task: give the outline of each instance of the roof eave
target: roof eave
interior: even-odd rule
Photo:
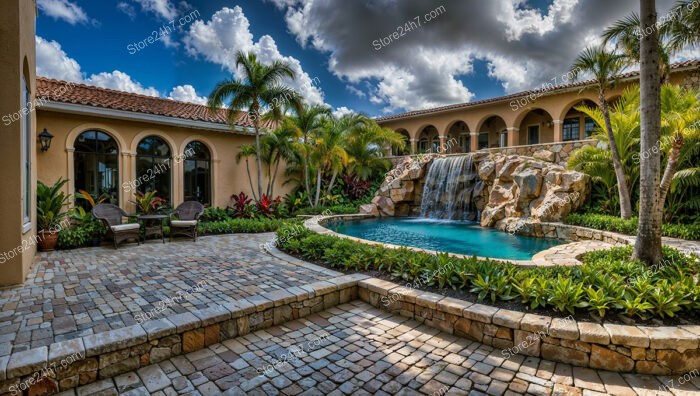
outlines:
[[[201,121],[158,115],[97,107],[93,106],[53,101],[42,101],[37,103],[37,108],[40,110],[58,112],[62,113],[88,115],[122,120],[155,123],[156,124],[219,132],[235,133],[247,135],[256,134],[253,128],[238,126],[232,129],[230,125],[226,124]]]

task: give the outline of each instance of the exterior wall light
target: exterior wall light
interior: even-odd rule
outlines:
[[[50,133],[48,132],[46,128],[44,128],[44,129],[38,136],[39,141],[41,146],[41,151],[44,152],[48,151],[50,147],[52,138],[55,137]]]

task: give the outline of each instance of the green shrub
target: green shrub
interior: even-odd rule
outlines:
[[[405,281],[411,287],[431,286],[458,289],[475,294],[479,301],[505,301],[517,298],[531,308],[547,308],[571,314],[585,310],[601,317],[614,313],[643,318],[656,317],[662,318],[673,317],[681,313],[690,314],[700,307],[700,288],[693,279],[700,267],[698,257],[688,257],[673,249],[664,246],[664,261],[656,268],[647,267],[641,262],[631,260],[632,246],[618,247],[602,251],[589,252],[583,256],[584,265],[577,267],[549,267],[527,268],[504,262],[453,257],[446,254],[433,255],[404,248],[394,249],[361,243],[348,239],[313,233],[307,230],[287,225],[277,231],[279,248],[306,259],[322,262],[331,267],[351,271],[382,271]]]
[[[629,235],[637,235],[638,219],[636,218],[625,220],[615,216],[590,213],[571,213],[565,220],[566,224],[581,226],[600,230],[617,232]],[[700,224],[662,224],[662,235],[667,237],[678,238],[689,240],[700,240]]]
[[[201,222],[216,222],[225,221],[233,217],[233,212],[227,209],[214,207],[205,208],[204,212],[200,218]]]
[[[359,206],[350,204],[348,205],[338,205],[326,207],[318,206],[320,207],[307,207],[298,210],[293,214],[297,216],[302,215],[317,215],[326,214],[330,215],[332,214],[336,215],[343,214],[355,214],[359,212]]]
[[[299,222],[299,220],[291,219],[274,219],[261,218],[257,219],[229,219],[222,221],[204,222],[200,222],[198,231],[202,234],[219,234],[242,233],[255,233],[274,232],[283,225],[290,223]]]

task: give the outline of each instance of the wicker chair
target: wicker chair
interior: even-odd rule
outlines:
[[[184,235],[192,238],[196,241],[198,234],[198,229],[199,217],[204,213],[204,206],[200,203],[196,201],[186,201],[179,205],[169,216],[170,230],[170,241],[172,241],[174,235]]]
[[[112,204],[98,204],[93,207],[92,212],[94,217],[102,222],[106,228],[107,232],[107,236],[113,238],[115,249],[117,249],[119,243],[126,240],[133,239],[140,245],[140,224],[136,223],[123,223],[123,218],[134,218],[137,216],[130,216],[123,210],[117,206]]]

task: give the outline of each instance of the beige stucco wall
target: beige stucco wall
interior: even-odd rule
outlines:
[[[128,202],[132,200],[132,192],[127,186],[137,178],[135,166],[137,145],[143,138],[153,135],[162,137],[170,146],[172,154],[183,155],[188,143],[194,140],[199,140],[207,145],[212,155],[212,202],[214,206],[226,207],[232,194],[237,194],[242,191],[252,196],[244,161],[236,163],[236,156],[241,145],[254,143],[255,136],[170,126],[152,123],[119,120],[110,118],[62,113],[43,110],[38,110],[38,129],[47,128],[54,136],[50,151],[39,153],[38,162],[38,178],[45,183],[53,183],[60,178],[66,178],[70,180],[66,187],[66,192],[74,193],[74,186],[72,180],[74,175],[72,150],[76,137],[86,130],[98,130],[108,133],[116,140],[119,146],[119,183],[120,189],[119,198],[120,206],[132,214],[135,208]],[[176,206],[184,200],[183,165],[182,161],[172,161],[172,170],[171,187],[173,194],[173,206]],[[284,166],[281,166],[274,194],[282,196],[290,190],[290,186],[282,187]],[[257,179],[255,162],[251,157],[251,170],[254,186]],[[264,188],[267,182],[264,178]]]
[[[466,108],[379,122],[381,125],[397,131],[403,130],[407,131],[415,146],[425,128],[431,126],[437,128],[437,134],[448,139],[450,128],[459,120],[466,123],[472,139],[472,151],[475,151],[479,133],[489,133],[489,147],[497,146],[500,138],[499,134],[504,129],[508,131],[508,146],[522,145],[527,143],[527,125],[540,124],[540,143],[560,142],[561,137],[562,121],[569,116],[577,116],[568,113],[583,100],[591,100],[597,103],[597,92],[593,89],[572,88],[570,89],[536,97],[521,96],[473,106]],[[696,71],[686,70],[672,73],[671,83],[682,84]],[[621,95],[625,89],[636,81],[623,81],[616,88],[609,91],[607,95],[609,99],[613,100]],[[580,116],[580,134],[583,139],[583,116]],[[539,109],[545,112],[541,117],[531,111]],[[488,121],[494,116],[497,121]]]
[[[23,225],[22,149],[22,120],[0,123],[0,135],[2,139],[0,146],[0,205],[2,216],[0,222],[0,285],[14,284],[23,282],[30,267],[36,250],[34,239],[36,234],[35,197],[35,187],[29,191],[32,203],[30,223]],[[33,103],[35,95],[35,31],[36,5],[34,0],[5,0],[0,15],[0,74],[0,117],[21,112],[21,82],[23,75],[27,82]],[[32,158],[31,185],[35,186],[36,166],[35,139],[30,139]],[[30,114],[31,129],[35,131],[35,113]]]

